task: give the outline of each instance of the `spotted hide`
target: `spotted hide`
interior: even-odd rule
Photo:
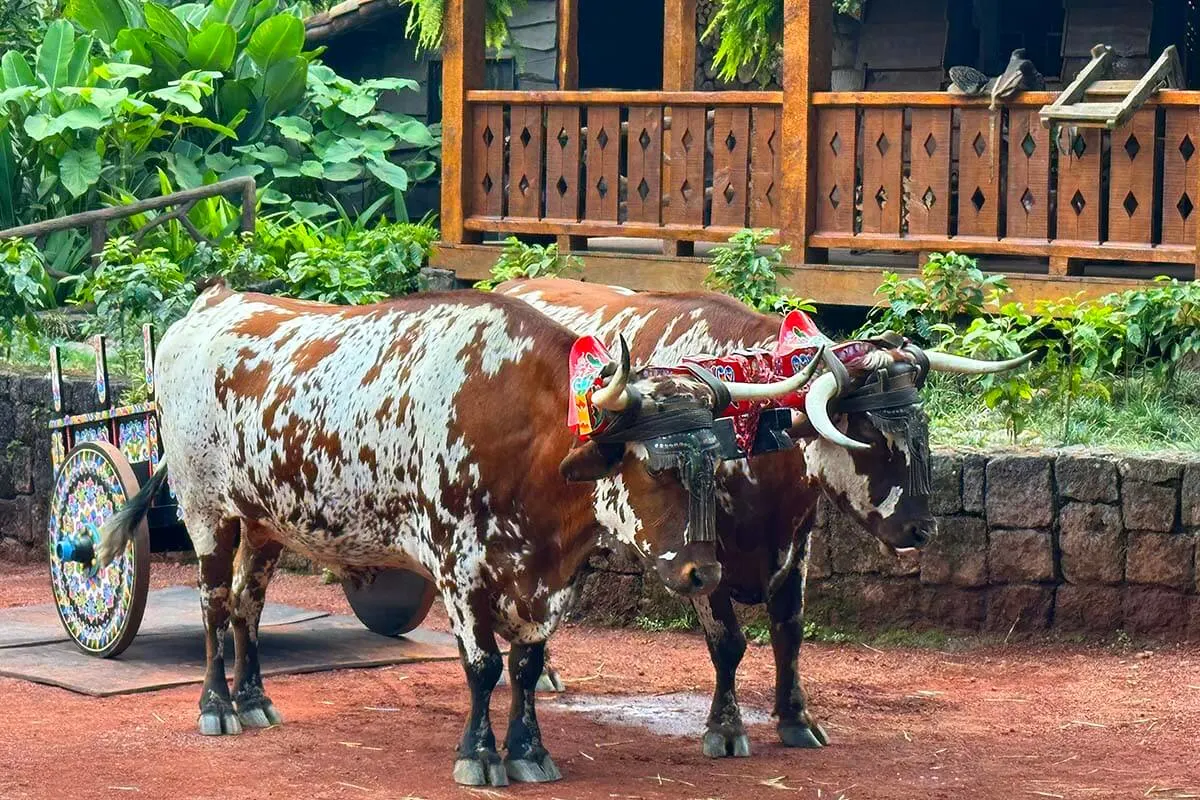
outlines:
[[[798,670],[799,650],[803,636],[803,602],[810,534],[819,493],[823,491],[843,510],[889,546],[903,548],[921,545],[935,528],[924,493],[909,492],[910,449],[904,439],[885,430],[865,412],[839,416],[841,429],[870,448],[854,452],[820,437],[807,424],[791,432],[798,446],[772,457],[725,462],[718,472],[718,553],[724,574],[717,592],[693,601],[703,626],[716,674],[716,689],[703,743],[704,752],[712,757],[749,755],[749,745],[736,699],[735,673],[747,645],[734,613],[732,603],[767,604],[777,677],[775,705],[779,737],[788,746],[821,747],[829,740],[808,709]],[[727,296],[710,293],[634,293],[626,289],[562,280],[538,280],[504,283],[497,290],[520,299],[576,331],[602,335],[621,329],[629,339],[634,362],[670,364],[682,357],[770,347],[778,336],[781,319],[758,314]]]
[[[376,306],[338,307],[208,289],[163,338],[157,356],[158,395],[171,484],[200,561],[200,581],[207,640],[207,671],[200,704],[200,731],[213,735],[281,721],[264,692],[257,659],[257,621],[274,564],[285,545],[343,574],[369,577],[372,570],[403,566],[435,580],[460,647],[473,705],[453,773],[459,783],[500,785],[513,780],[551,780],[560,776],[542,743],[534,710],[534,687],[542,670],[544,645],[572,598],[576,574],[602,534],[612,535],[654,559],[666,582],[682,592],[712,591],[720,577],[712,541],[688,542],[688,494],[673,471],[650,473],[642,444],[577,445],[567,426],[568,356],[576,336],[522,302],[477,292],[422,295]],[[488,713],[490,695],[503,669],[495,633],[511,641],[510,667],[514,696],[503,763],[497,752]],[[653,379],[634,372],[629,383],[642,397],[712,406],[712,391],[697,379]],[[137,512],[140,495],[105,529],[101,558],[109,557]],[[226,684],[223,636],[232,623],[236,645],[233,693]]]

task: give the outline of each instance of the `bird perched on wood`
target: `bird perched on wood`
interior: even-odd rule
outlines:
[[[968,66],[956,66],[949,69],[950,84],[948,91],[969,96],[991,95],[990,109],[994,110],[999,100],[1005,99],[1020,91],[1040,90],[1045,88],[1045,79],[1037,70],[1032,61],[1028,59],[1023,48],[1012,51],[1009,63],[1004,72],[996,78],[990,79],[980,71]]]

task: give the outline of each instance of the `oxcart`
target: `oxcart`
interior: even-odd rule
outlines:
[[[150,513],[122,555],[106,568],[96,568],[93,551],[99,540],[99,529],[149,478],[162,456],[157,407],[154,394],[154,336],[150,325],[143,327],[143,359],[145,388],[133,403],[117,403],[109,377],[106,339],[94,336],[95,368],[94,394],[68,401],[64,394],[59,348],[51,351],[51,384],[54,418],[49,422],[54,481],[48,516],[47,540],[51,583],[60,619],[68,635],[84,653],[109,658],[122,652],[136,636],[146,606],[152,553],[190,551],[192,547],[168,482],[153,501]],[[342,585],[353,611],[368,629],[390,637],[414,630],[426,616],[436,592],[431,581],[416,572],[397,569],[382,573],[369,585],[358,587],[348,582]]]

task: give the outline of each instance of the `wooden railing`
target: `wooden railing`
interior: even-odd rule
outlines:
[[[815,230],[808,240],[811,247],[923,251],[950,249],[973,253],[1049,257],[1051,274],[1067,274],[1075,263],[1091,260],[1192,264],[1196,262],[1197,216],[1200,212],[1200,92],[1161,92],[1122,128],[1111,132],[1094,129],[1062,130],[1053,142],[1037,111],[1055,95],[1027,92],[993,113],[984,102],[942,93],[820,93],[813,100],[818,109],[815,170],[807,189],[815,199]]]
[[[537,92],[473,91],[466,93],[472,134],[467,150],[464,229],[477,231],[593,236],[620,236],[721,241],[745,226],[777,228],[780,223],[778,178],[781,173],[781,94],[777,92]]]

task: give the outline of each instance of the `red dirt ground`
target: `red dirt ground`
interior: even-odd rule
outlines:
[[[777,743],[772,725],[751,726],[752,756],[748,759],[706,760],[696,739],[656,735],[637,727],[599,723],[556,707],[553,696],[538,704],[543,733],[565,779],[555,784],[482,791],[457,788],[450,780],[453,753],[468,704],[461,669],[453,662],[267,679],[268,691],[288,721],[281,728],[207,739],[195,733],[197,686],[100,700],[0,677],[0,799],[32,798],[473,798],[735,798],[764,797],[847,798],[1200,798],[1200,648],[1169,647],[1150,654],[1048,644],[988,645],[948,651],[807,644],[801,657],[813,707],[829,730],[834,745],[819,751],[787,750]],[[574,694],[647,696],[710,690],[712,674],[703,643],[698,636],[566,627],[552,641],[555,662]],[[272,600],[347,613],[340,589],[306,576],[282,575],[272,584]],[[46,601],[49,596],[42,568],[2,565],[0,607]],[[751,646],[740,672],[743,704],[769,709],[772,678],[770,648]],[[192,568],[155,564],[155,586],[192,582]],[[502,739],[509,691],[498,689],[493,714]],[[436,607],[427,624],[444,630],[445,616]]]

